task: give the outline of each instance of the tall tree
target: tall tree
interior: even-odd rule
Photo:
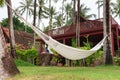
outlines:
[[[62,21],[63,23],[63,21],[64,17],[63,19],[64,11],[64,4],[66,0],[62,0]],[[62,25],[63,25],[64,24],[62,24]]]
[[[33,21],[33,25],[36,26],[36,7],[37,3],[36,5],[36,0],[34,0],[34,14]],[[35,31],[34,34],[34,41],[33,46],[35,46]]]
[[[19,71],[16,66],[13,59],[8,51],[8,49],[6,45],[5,39],[3,34],[1,26],[0,27],[0,79],[3,80],[5,78],[13,76],[19,73]]]
[[[103,63],[106,64],[113,64],[112,56],[112,52],[111,49],[112,51],[111,44],[111,27],[110,14],[110,0],[104,0],[103,5],[104,3],[103,10],[103,14],[104,12],[103,16],[103,20],[104,32],[104,36],[108,35],[108,38],[107,36],[104,46],[103,50],[104,48],[103,59]]]
[[[33,4],[32,5],[33,1],[34,0],[22,0],[24,1],[20,2],[20,5],[17,9],[20,13],[22,16],[25,11],[26,13],[26,20],[28,20],[28,16],[32,15],[33,13],[33,8],[32,10]],[[25,27],[25,33],[27,31],[27,27]]]
[[[53,27],[53,19],[56,14],[57,14],[55,8],[53,6],[48,10],[50,11],[49,14],[50,19],[49,22],[49,29],[50,31]]]
[[[65,11],[66,15],[65,13],[66,20],[66,24],[67,24],[72,15],[72,9],[71,4],[67,3],[67,5],[65,5]]]
[[[47,8],[45,5],[45,1],[43,0],[38,0],[38,10],[39,8],[38,13],[38,25],[36,25],[40,27],[40,22],[42,18],[47,18],[48,17],[47,14],[48,14],[46,10]]]
[[[77,9],[77,19],[76,32],[76,44],[79,48],[80,46],[80,0],[78,0]]]
[[[13,60],[13,58],[12,58],[10,53],[8,52],[5,40],[2,30],[1,26],[0,28],[0,51],[1,49],[0,54],[0,79],[5,79],[3,78],[9,77],[15,75],[19,73],[19,71],[16,66]],[[0,0],[0,5],[3,5],[4,4],[4,0]],[[10,3],[12,2],[9,0],[5,0],[11,5]],[[9,7],[8,9],[10,9]],[[9,11],[8,12],[9,14]]]
[[[73,0],[73,24],[75,24],[76,14],[76,0]]]
[[[51,0],[49,0],[49,30],[53,29],[52,28],[52,14],[51,16],[52,11],[51,4]]]
[[[98,19],[100,16],[100,8],[104,6],[103,5],[104,0],[97,0],[96,3],[98,6]],[[113,0],[110,0],[110,6],[111,10],[110,8],[111,12],[113,12],[112,9],[113,11],[114,3],[111,1]]]
[[[11,48],[11,53],[13,57],[13,58],[17,58],[15,46],[15,42],[14,31],[13,25],[12,12],[11,8],[8,6],[7,5],[8,13],[9,24],[10,28],[9,27],[10,35],[10,42],[11,40],[10,44]],[[6,0],[7,3],[11,6],[12,6],[11,1],[12,0]]]

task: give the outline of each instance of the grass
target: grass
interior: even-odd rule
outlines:
[[[20,59],[17,59],[15,60],[14,61],[17,66],[34,66],[34,65],[24,61]]]
[[[120,67],[118,66],[106,66],[90,67],[47,67],[31,66],[18,66],[19,71],[20,69],[21,74],[15,76],[15,77],[8,79],[9,80],[120,80]]]

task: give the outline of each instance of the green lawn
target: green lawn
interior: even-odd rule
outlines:
[[[106,66],[90,67],[46,67],[30,66],[20,66],[18,67],[21,73],[21,74],[18,75],[10,79],[7,80],[120,80],[120,67],[118,66]]]

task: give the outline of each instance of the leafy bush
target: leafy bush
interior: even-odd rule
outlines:
[[[120,40],[120,36],[118,36],[119,41]]]
[[[59,55],[55,50],[51,48],[50,50],[51,50],[54,55],[52,59],[52,61],[57,62],[58,58],[57,58]]]
[[[18,19],[19,18],[14,16],[13,18],[13,22],[14,30],[25,31],[25,26],[27,29],[28,34],[29,33],[33,33],[33,30],[26,25]],[[9,27],[8,18],[4,18],[6,19],[3,19],[0,23],[3,27]]]
[[[38,52],[33,46],[31,49],[25,50],[25,55],[26,53],[27,57],[31,58],[35,58],[38,54]]]
[[[80,63],[85,65],[86,66],[91,66],[89,65],[94,64],[95,61],[101,61],[103,52],[102,50],[99,50],[90,56],[84,59],[76,61],[73,61],[74,65],[75,65],[79,66],[80,64]],[[77,48],[86,50],[90,50],[92,45],[91,41],[90,43],[88,39],[89,35],[87,36],[85,36],[86,40],[86,42],[83,42],[84,46],[82,47],[76,47]],[[76,45],[76,40],[74,39],[72,39],[72,45],[74,48]]]
[[[27,61],[26,57],[27,59],[27,57],[24,50],[16,49],[16,53],[19,59],[21,59],[25,61]]]
[[[112,59],[114,59],[114,63],[117,65],[120,65],[120,57],[117,56]]]
[[[92,55],[88,57],[83,60],[80,60],[72,61],[72,65],[73,64],[76,66],[80,66],[83,62],[84,61],[85,66],[91,66],[89,65],[94,64],[95,61],[101,61],[102,60],[102,56],[103,52],[102,50],[99,50]],[[77,48],[86,50],[90,50],[92,45],[90,41],[89,43],[88,39],[87,42],[83,42],[84,44],[84,46],[82,47],[76,47],[76,40],[74,39],[72,39],[72,46]],[[51,50],[55,56],[59,56],[59,55],[55,50],[51,49]],[[53,61],[55,61],[59,59],[57,57],[53,57]],[[87,38],[88,38],[88,37],[87,36]]]
[[[16,50],[16,54],[17,54],[19,59],[32,63],[34,63],[34,59],[37,58],[38,52],[38,50],[33,47],[31,49],[23,50],[18,49]]]

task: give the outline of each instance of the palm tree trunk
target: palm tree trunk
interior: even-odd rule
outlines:
[[[73,26],[75,24],[76,14],[76,7],[75,9],[76,4],[76,0],[74,0],[73,5]]]
[[[64,15],[63,10],[64,10],[64,0],[62,0],[62,20],[63,20],[63,15]],[[63,26],[63,24],[62,25]],[[62,22],[63,22],[63,21]]]
[[[8,51],[5,40],[2,30],[1,26],[0,29],[0,80],[4,80],[2,79],[13,76],[19,73],[19,71],[16,66],[13,60],[13,58],[12,58],[10,53],[8,53]]]
[[[15,42],[14,31],[13,25],[12,14],[12,10],[8,7],[10,6],[7,6],[8,12],[9,26],[10,26],[9,30],[10,28],[10,42],[11,50],[11,54],[13,58],[17,58],[15,46]],[[7,3],[11,6],[12,6],[11,1],[12,0],[6,0]]]
[[[113,64],[112,53],[111,49],[112,51],[111,46],[111,27],[110,14],[110,0],[104,0],[103,4],[105,5],[103,7],[104,11],[104,15],[103,13],[104,19],[103,20],[104,32],[104,36],[107,35],[109,36],[107,37],[105,42],[104,46],[103,50],[104,48],[103,59],[103,63],[106,64]]]
[[[33,25],[36,26],[36,0],[34,0],[34,20],[33,23],[34,21]],[[35,48],[35,31],[34,33],[34,43],[33,44]]]
[[[100,17],[100,6],[99,8],[100,4],[100,0],[98,0],[98,20]]]
[[[38,25],[36,25],[40,27],[40,23],[41,19],[42,8],[43,6],[42,5],[44,4],[40,4],[41,2],[39,0],[39,4],[38,17]]]
[[[50,13],[51,5],[51,0],[49,0],[49,31],[51,28],[51,17]]]
[[[28,19],[28,10],[27,8],[26,15],[26,22]],[[25,26],[25,32],[27,32],[27,26]]]
[[[80,0],[78,0],[77,10],[78,8],[77,15],[77,20],[76,33],[76,39],[77,41],[76,42],[78,47],[80,47]]]

